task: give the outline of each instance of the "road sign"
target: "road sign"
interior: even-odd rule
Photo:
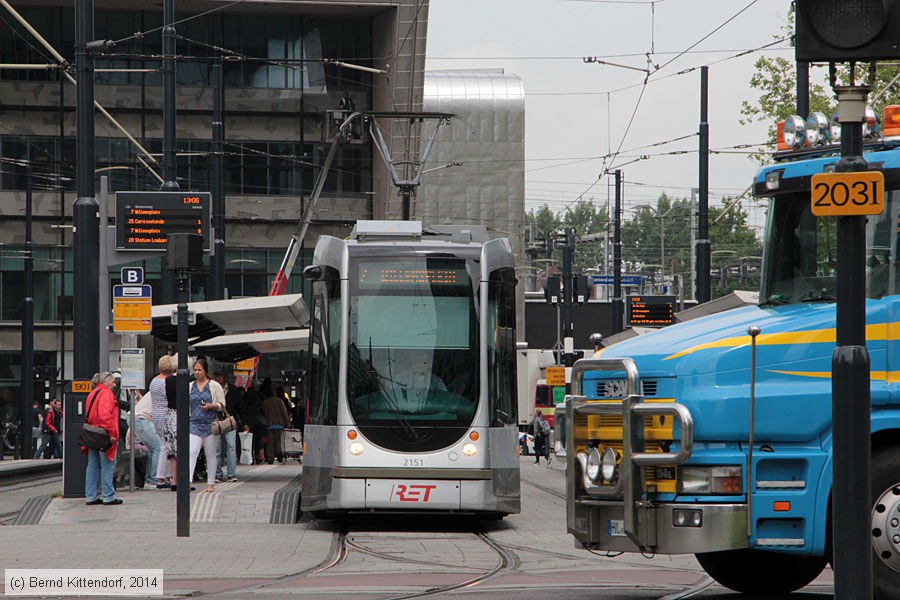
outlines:
[[[878,171],[863,171],[859,172],[831,173],[815,173],[811,179],[811,205],[812,213],[817,216],[849,216],[876,215],[884,213],[884,175]]]
[[[210,250],[210,226],[211,194],[207,192],[181,192],[154,191],[150,192],[116,192],[116,249],[133,250],[166,250],[167,236],[173,233],[194,233],[203,235],[203,250]]]
[[[140,285],[144,283],[144,271],[142,267],[125,267],[121,269],[121,281],[123,285]]]
[[[116,333],[136,333],[143,334],[150,333],[152,328],[152,291],[150,285],[137,285],[133,286],[121,285],[115,285],[113,291],[113,328]]]
[[[562,366],[548,366],[546,369],[546,381],[548,386],[566,386],[565,373],[566,368]]]
[[[621,275],[621,285],[628,286],[640,286],[642,281],[642,275]],[[614,275],[593,275],[592,278],[593,285],[614,285]]]

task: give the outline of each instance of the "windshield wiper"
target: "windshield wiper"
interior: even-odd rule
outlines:
[[[828,294],[823,290],[821,294],[817,294],[810,292],[804,297],[799,300],[802,302],[832,302],[836,300],[835,297]]]
[[[783,305],[788,304],[786,297],[778,295],[773,295],[763,302],[759,304],[760,307],[773,306],[779,306]]]

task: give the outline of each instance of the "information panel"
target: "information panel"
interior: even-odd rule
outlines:
[[[113,328],[115,333],[133,333],[146,334],[152,331],[152,290],[150,285],[127,286],[123,285],[114,285],[113,290]]]
[[[629,326],[666,326],[674,323],[674,307],[676,299],[674,296],[641,296],[627,296],[627,318]]]
[[[203,250],[210,250],[210,228],[211,194],[207,192],[186,192],[153,191],[149,192],[116,192],[116,248],[124,250],[166,250],[167,235],[175,233],[190,233],[203,234]]]

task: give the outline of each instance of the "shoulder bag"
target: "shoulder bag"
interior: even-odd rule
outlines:
[[[236,429],[237,425],[235,417],[229,414],[226,408],[223,406],[222,411],[222,415],[216,420],[212,422],[211,426],[213,435],[221,435]]]
[[[79,444],[88,448],[100,451],[107,451],[112,445],[112,441],[106,429],[101,427],[86,423],[91,410],[96,402],[96,390],[88,399],[90,402],[85,418],[85,422],[82,427],[78,440]]]

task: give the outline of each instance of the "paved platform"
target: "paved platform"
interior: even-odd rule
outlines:
[[[242,580],[274,577],[292,574],[314,567],[328,555],[332,546],[334,534],[330,527],[311,524],[271,524],[272,515],[285,508],[272,505],[299,483],[300,464],[293,462],[284,465],[238,466],[238,481],[217,484],[215,493],[206,493],[204,483],[195,483],[196,491],[191,493],[190,537],[176,537],[176,493],[166,490],[116,491],[124,503],[117,506],[86,506],[83,498],[52,498],[36,524],[3,526],[3,543],[0,547],[0,568],[113,568],[163,568],[166,579],[166,595],[191,592],[189,581],[200,579]],[[187,587],[183,589],[178,580],[184,580]]]

